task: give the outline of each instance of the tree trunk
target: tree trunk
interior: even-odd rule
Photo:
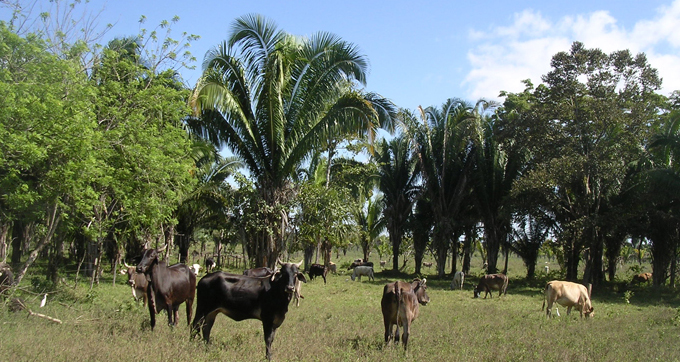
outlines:
[[[38,244],[34,250],[30,253],[28,259],[19,270],[19,272],[15,274],[15,278],[14,285],[18,285],[20,283],[28,269],[37,258],[41,250],[51,241],[53,236],[60,221],[60,216],[58,212],[58,207],[55,203],[52,207],[51,213],[47,215],[46,226],[47,230],[44,237]]]
[[[7,236],[12,224],[9,222],[0,222],[0,262],[6,263],[7,259],[7,249],[8,251],[7,242]]]
[[[492,274],[497,273],[497,269],[498,257],[500,249],[500,243],[499,236],[496,230],[491,226],[487,228],[485,224],[485,231],[486,239],[485,246],[488,266],[487,271],[488,274]]]
[[[393,270],[397,271],[399,268],[398,260],[400,252],[401,239],[401,235],[397,235],[400,233],[393,231],[389,235],[392,246],[393,256]]]

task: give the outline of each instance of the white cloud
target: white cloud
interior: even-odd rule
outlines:
[[[672,90],[680,89],[680,72],[678,68],[680,61],[680,33],[676,29],[680,21],[680,0],[676,0],[672,5],[657,9],[657,15],[652,19],[640,19],[632,29],[626,29],[618,24],[616,19],[607,11],[598,11],[591,13],[565,16],[554,22],[549,21],[538,12],[526,10],[514,15],[512,25],[493,28],[487,31],[470,30],[469,39],[479,44],[467,52],[467,57],[472,69],[463,82],[463,86],[467,87],[467,98],[472,99],[497,97],[499,91],[521,92],[524,86],[520,81],[529,78],[535,85],[540,83],[540,77],[549,71],[551,57],[559,51],[568,51],[573,41],[580,41],[588,48],[599,48],[606,52],[627,49],[634,53],[642,52],[646,54],[651,65],[657,69],[664,82],[662,92],[669,95]]]

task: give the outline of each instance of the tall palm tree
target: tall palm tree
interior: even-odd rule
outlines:
[[[512,210],[510,206],[510,193],[514,183],[520,175],[524,164],[522,154],[518,152],[510,152],[514,148],[504,146],[500,141],[498,128],[494,118],[488,112],[497,105],[481,100],[475,108],[474,115],[478,120],[477,124],[480,128],[477,133],[475,160],[476,165],[473,179],[475,204],[484,225],[485,239],[485,246],[489,273],[496,273],[499,252],[502,246],[506,252],[506,262],[509,249],[508,241],[512,230]]]
[[[462,224],[458,222],[461,218],[461,211],[465,208],[463,203],[470,191],[470,175],[474,165],[473,156],[475,147],[472,134],[476,130],[475,123],[476,119],[472,115],[472,107],[462,100],[448,99],[441,108],[431,107],[424,109],[420,108],[422,124],[410,123],[417,143],[417,152],[423,183],[423,193],[431,203],[433,219],[433,246],[437,254],[438,275],[443,278],[446,260],[450,246],[457,250],[458,238],[463,232]]]
[[[383,216],[386,220],[386,225],[393,251],[393,269],[398,271],[398,259],[402,238],[406,230],[407,222],[412,212],[413,204],[419,191],[417,183],[416,160],[413,155],[410,136],[401,135],[389,141],[383,140],[375,156],[378,166],[378,171],[380,178],[380,190],[383,194],[384,205]]]
[[[281,250],[287,215],[283,207],[290,196],[290,177],[310,153],[324,145],[330,134],[347,134],[377,127],[379,114],[373,104],[351,86],[356,83],[365,84],[367,69],[367,60],[354,45],[328,33],[320,32],[308,38],[298,38],[279,30],[274,23],[258,15],[245,15],[233,23],[229,39],[205,55],[203,75],[197,83],[190,103],[200,120],[196,125],[203,135],[214,143],[228,148],[243,161],[255,183],[259,196],[268,208],[263,210],[265,226],[256,240],[256,264],[273,266]]]

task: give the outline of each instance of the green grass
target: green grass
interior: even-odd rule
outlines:
[[[413,325],[407,354],[401,346],[385,345],[380,302],[383,285],[396,279],[408,280],[413,276],[383,273],[377,266],[376,281],[351,282],[347,273],[329,276],[327,286],[321,278],[303,285],[301,306],[297,308],[292,302],[284,324],[278,329],[273,346],[274,359],[280,361],[402,361],[425,360],[486,361],[675,361],[680,360],[680,300],[677,291],[644,286],[628,288],[622,282],[594,290],[593,299],[596,315],[592,320],[579,320],[577,311],[567,318],[565,308],[560,308],[562,316],[548,321],[541,310],[542,288],[546,280],[558,274],[556,265],[549,276],[540,276],[534,281],[525,281],[520,261],[512,260],[509,274],[511,279],[507,296],[473,300],[471,291],[478,278],[467,277],[464,291],[449,291],[450,279],[438,280],[434,275],[427,275],[431,302],[420,309],[420,315]],[[184,307],[180,308],[180,325],[172,330],[167,325],[164,311],[158,316],[155,331],[149,329],[148,310],[132,301],[130,290],[121,277],[113,287],[110,279],[105,279],[91,294],[84,282],[75,289],[65,286],[49,296],[46,308],[38,308],[42,295],[23,292],[22,297],[33,311],[61,319],[64,323],[59,325],[37,317],[27,317],[27,312],[11,312],[6,308],[0,309],[0,361],[122,361],[126,360],[161,361],[256,361],[264,359],[264,344],[261,323],[256,320],[235,322],[223,315],[219,315],[212,331],[212,343],[206,346],[200,339],[190,340]],[[633,293],[626,303],[625,290]],[[423,271],[435,274],[435,267]]]

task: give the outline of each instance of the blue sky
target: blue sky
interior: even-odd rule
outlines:
[[[115,23],[113,29],[107,33],[107,38],[138,34],[140,15],[147,16],[146,28],[152,28],[163,19],[169,20],[177,14],[181,20],[173,26],[174,35],[184,31],[201,36],[192,46],[191,51],[198,60],[196,71],[183,70],[182,75],[189,84],[194,84],[200,73],[200,64],[206,51],[224,40],[234,19],[249,13],[259,13],[276,22],[280,29],[295,35],[306,36],[319,31],[331,32],[357,45],[370,61],[370,70],[366,90],[378,93],[392,100],[400,107],[411,109],[442,104],[447,98],[458,97],[473,102],[482,97],[496,99],[501,90],[516,92],[523,90],[522,79],[531,78],[535,85],[540,82],[540,76],[550,71],[549,60],[556,52],[567,50],[573,41],[581,41],[589,48],[599,48],[607,52],[624,49],[646,53],[651,64],[658,69],[664,81],[664,95],[680,88],[680,14],[680,0],[558,1],[490,1],[484,2],[428,1],[423,4],[413,1],[258,1],[198,1],[90,0],[87,10],[99,14],[99,24]],[[8,20],[8,9],[0,6],[0,20]],[[50,2],[43,0],[36,5],[42,11],[49,9]]]

